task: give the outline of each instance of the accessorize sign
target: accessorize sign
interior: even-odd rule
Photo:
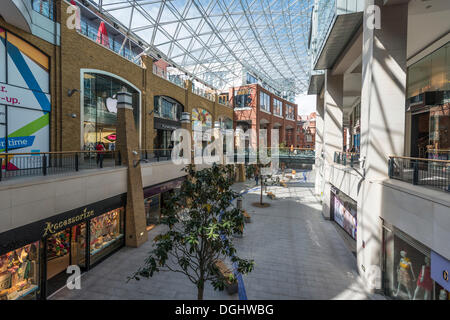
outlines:
[[[95,203],[46,218],[39,221],[10,230],[0,234],[0,255],[24,246],[28,244],[49,236],[54,233],[56,233],[68,227],[73,226],[98,216],[115,209],[126,206],[126,194],[122,194],[111,198],[100,201]]]
[[[450,291],[450,261],[433,251],[431,251],[431,278],[445,289],[445,290]]]
[[[48,235],[61,231],[61,230],[76,224],[92,217],[95,215],[95,211],[93,210],[88,211],[87,208],[84,208],[83,213],[80,214],[70,218],[62,220],[59,221],[54,223],[50,222],[46,222],[45,228],[44,232],[43,237],[46,237]]]

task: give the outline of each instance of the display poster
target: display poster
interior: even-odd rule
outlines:
[[[334,220],[354,239],[356,239],[357,225],[356,214],[356,210],[351,209],[346,207],[337,196],[334,196]]]
[[[13,34],[0,28],[0,64],[4,64],[0,69],[0,125],[4,124],[0,129],[0,153],[26,153],[49,152],[49,125],[51,106],[51,98],[49,94],[49,58],[36,48]],[[11,157],[8,165],[8,170],[29,169],[30,163],[37,165],[36,161],[19,161],[19,156]]]

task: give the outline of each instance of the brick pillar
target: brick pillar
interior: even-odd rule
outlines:
[[[139,161],[139,141],[135,126],[131,101],[132,101],[132,94],[122,91],[117,94],[118,103],[117,110],[117,115],[118,119],[117,124],[117,149],[121,152],[122,163],[128,167],[127,184],[127,197],[125,230],[126,238],[126,245],[132,247],[138,247],[148,240],[148,234],[146,228],[146,223],[142,180],[141,169]]]

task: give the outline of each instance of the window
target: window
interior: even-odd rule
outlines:
[[[282,101],[278,100],[279,99],[274,99],[274,103],[273,110],[274,115],[283,116],[283,114]]]
[[[295,109],[294,107],[290,105],[286,105],[286,118],[289,119],[294,120],[295,118]]]
[[[247,73],[246,85],[247,84],[253,84],[258,83],[258,82],[257,78],[252,75],[249,73]]]
[[[125,209],[123,207],[111,211],[90,220],[90,253],[91,257],[90,260],[91,266],[97,262],[115,250],[123,245],[124,237],[124,213]]]
[[[52,20],[54,19],[54,5],[53,0],[32,0],[32,6],[33,10],[39,13]]]
[[[132,101],[133,113],[135,120],[137,130],[139,133],[139,124],[140,114],[139,109],[140,93],[129,85],[119,80],[107,75],[92,73],[84,73],[84,104],[83,108],[84,114],[84,146],[85,150],[95,150],[96,143],[101,142],[105,145],[107,150],[115,150],[117,117],[117,93],[123,89],[132,94]]]
[[[407,77],[408,78],[407,85],[407,99],[428,91],[443,91],[450,90],[449,74],[450,72],[450,43],[447,44],[408,68]]]
[[[397,300],[447,300],[449,296],[449,292],[442,288],[431,278],[431,264],[430,249],[399,230],[390,226],[383,226],[384,260],[384,266],[383,289],[385,294],[390,297]]]
[[[158,117],[167,119],[175,121],[179,121],[181,118],[181,114],[183,110],[182,105],[174,101],[168,97],[159,96],[155,96],[154,100],[155,116]]]
[[[35,299],[39,284],[39,277],[40,273],[39,266],[39,242],[35,242],[22,247],[0,256],[0,300],[12,300],[25,299],[23,300]]]
[[[261,91],[260,94],[260,108],[265,111],[270,112],[270,95],[267,94]]]
[[[237,108],[250,108],[255,105],[254,102],[255,95],[254,94],[254,90],[251,88],[244,88],[237,90],[234,97],[234,107]]]

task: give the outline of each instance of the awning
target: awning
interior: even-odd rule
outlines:
[[[311,76],[308,90],[308,95],[319,95],[323,87],[325,78],[325,74],[316,74],[318,75],[313,75]]]
[[[335,20],[327,38],[325,45],[323,46],[320,54],[314,66],[314,70],[319,70],[332,69],[337,60],[356,33],[363,22],[363,12],[357,12],[355,13],[338,15]]]

